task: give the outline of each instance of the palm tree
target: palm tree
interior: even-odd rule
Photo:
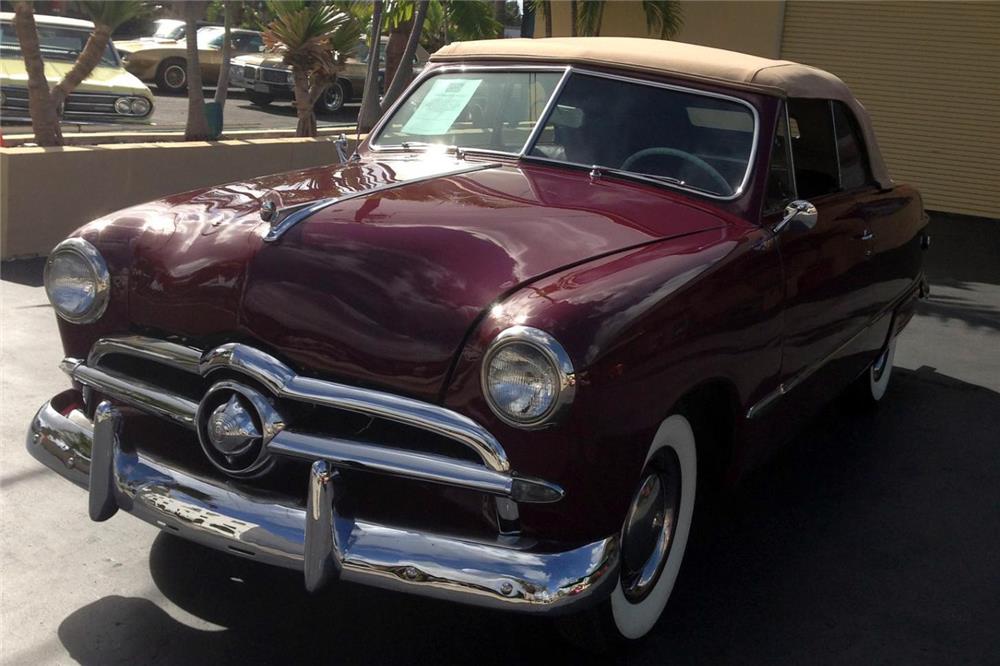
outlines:
[[[655,1],[643,0],[641,4],[645,17],[647,32],[662,39],[670,39],[678,32],[682,24],[682,13],[678,0],[665,0]],[[578,2],[571,2],[571,27],[573,35],[596,36],[600,35],[606,0],[582,0]],[[551,20],[547,18],[547,23]]]
[[[188,109],[185,136],[185,140],[190,141],[212,139],[205,111],[204,96],[197,40],[197,21],[207,3],[206,1],[188,0],[182,3],[185,22],[186,56],[186,69],[188,97]]]
[[[384,4],[382,0],[375,0],[371,22],[369,45],[369,57],[362,102],[357,123],[359,132],[368,132],[373,128],[381,113],[378,82],[378,72],[380,57],[380,42],[384,11]]]
[[[388,87],[381,103],[382,113],[389,108],[400,95],[413,77],[413,61],[424,24],[430,0],[421,0],[417,5],[412,22],[412,25],[408,39],[400,60],[393,74],[391,83]],[[387,79],[389,69],[387,64]]]
[[[67,97],[93,70],[99,63],[108,46],[113,29],[144,11],[144,3],[133,0],[123,0],[118,2],[82,1],[77,3],[95,24],[94,30],[70,71],[51,90],[45,74],[45,68],[31,2],[22,1],[14,3],[15,13],[14,25],[28,76],[29,109],[36,144],[43,146],[56,146],[64,144],[59,123],[60,111]]]
[[[313,137],[317,135],[315,105],[321,96],[335,79],[348,55],[353,52],[361,35],[360,25],[354,18],[332,6],[304,0],[283,1],[273,0],[267,4],[276,17],[265,29],[264,38],[267,48],[283,54],[283,61],[292,67],[294,93],[298,119],[296,136]]]

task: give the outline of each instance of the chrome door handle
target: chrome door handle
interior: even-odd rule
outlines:
[[[866,229],[863,234],[853,237],[860,240],[867,241],[874,239],[874,235],[871,231]]]

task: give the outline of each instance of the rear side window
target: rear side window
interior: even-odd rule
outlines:
[[[864,143],[861,137],[858,124],[853,114],[842,101],[833,101],[832,105],[837,143],[837,151],[840,167],[840,184],[842,189],[849,190],[862,187],[872,182],[868,158]]]

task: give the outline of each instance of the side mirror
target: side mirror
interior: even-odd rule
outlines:
[[[772,230],[776,234],[780,233],[788,227],[793,221],[797,221],[808,230],[814,227],[818,219],[818,212],[815,206],[808,201],[804,200],[795,200],[786,206],[782,220],[775,225]]]

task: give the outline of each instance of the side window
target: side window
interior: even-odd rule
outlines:
[[[840,183],[842,189],[848,190],[862,187],[872,182],[867,154],[864,142],[861,137],[857,122],[853,114],[842,101],[833,101],[833,112],[837,143],[837,152],[840,164]]]
[[[782,114],[773,140],[764,210],[765,215],[771,214],[781,210],[795,198],[795,191],[790,164],[790,151],[788,127],[785,115]]]
[[[835,136],[829,100],[792,98],[788,100],[790,123],[790,131],[796,183],[799,197],[809,199],[836,192],[840,189],[840,183]]]

